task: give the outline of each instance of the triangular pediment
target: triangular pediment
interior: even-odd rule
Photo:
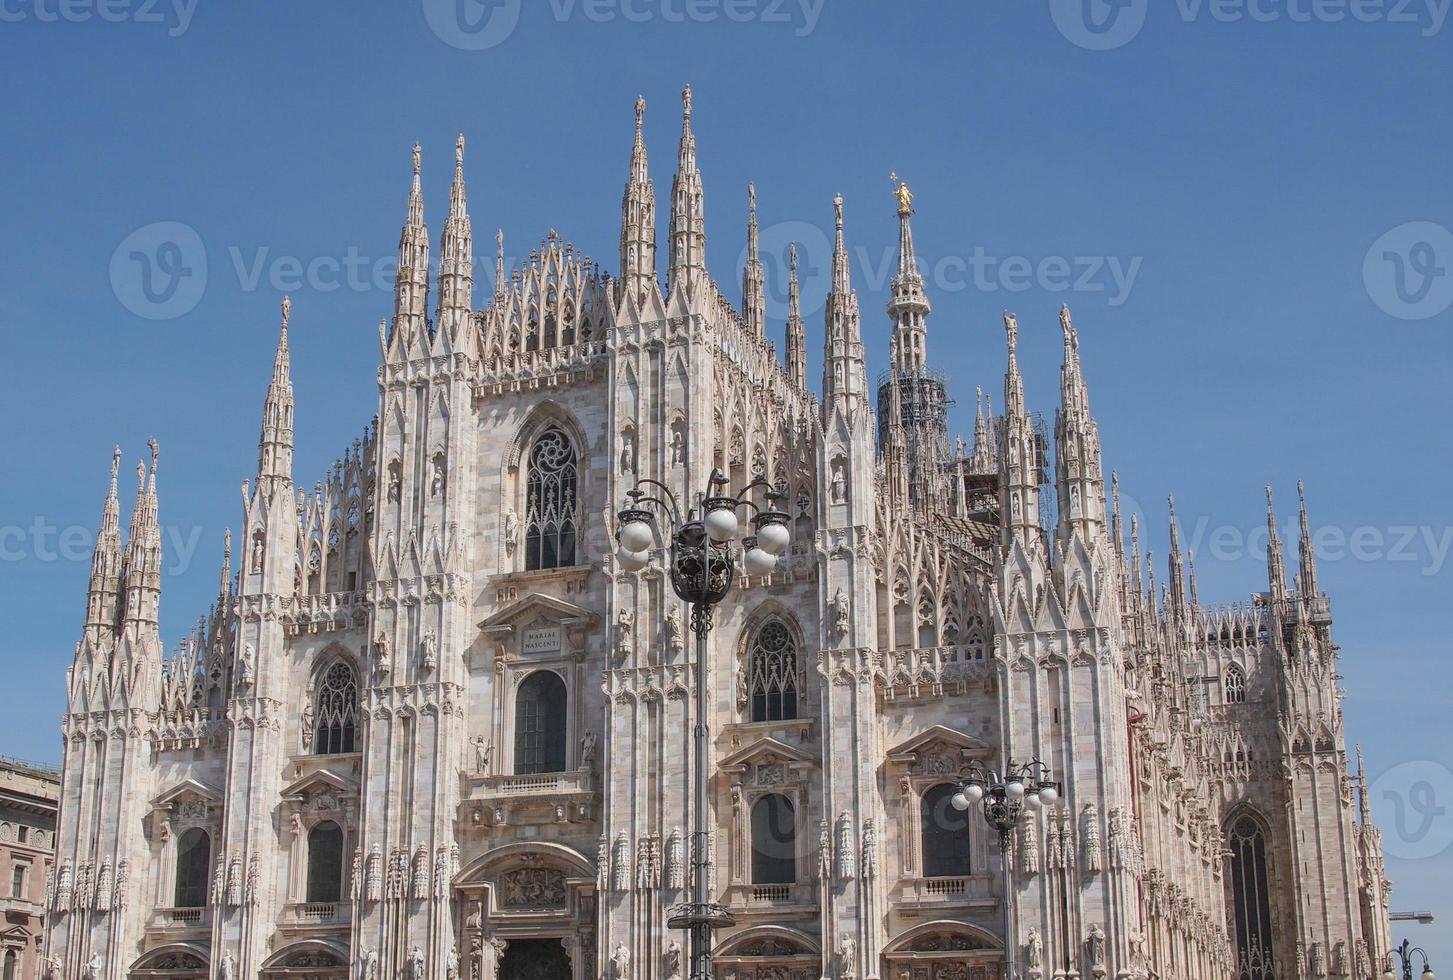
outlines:
[[[724,770],[743,770],[752,765],[765,762],[770,758],[773,762],[791,764],[816,766],[819,762],[818,757],[778,739],[769,736],[761,738],[737,751],[720,763],[720,768]]]
[[[358,782],[331,769],[323,768],[312,772],[297,780],[285,788],[280,795],[285,799],[297,799],[322,793],[331,794],[355,794],[358,789]]]
[[[209,785],[194,778],[187,778],[176,784],[163,794],[153,799],[150,804],[153,809],[165,808],[191,797],[199,798],[209,803],[219,803],[222,797],[219,791]]]
[[[601,618],[595,612],[570,602],[546,595],[535,593],[526,596],[500,609],[479,624],[485,631],[508,630],[520,627],[540,620],[568,627],[582,628],[594,625]]]
[[[941,725],[935,725],[891,749],[887,755],[888,761],[900,764],[911,765],[923,757],[931,755],[960,754],[966,758],[984,756],[992,753],[992,747],[977,738]]]

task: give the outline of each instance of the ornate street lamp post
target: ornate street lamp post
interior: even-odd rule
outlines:
[[[1413,947],[1409,940],[1405,939],[1402,944],[1389,952],[1385,969],[1382,975],[1382,980],[1413,980],[1412,959],[1414,953],[1421,957],[1423,968],[1420,980],[1437,980],[1431,968],[1426,952],[1420,947]],[[1401,962],[1401,978],[1395,971],[1394,955]]]
[[[658,481],[643,478],[628,494],[629,504],[619,512],[616,560],[627,571],[638,571],[647,565],[658,537],[654,523],[658,513],[667,523],[670,536],[669,572],[674,592],[691,608],[691,625],[696,637],[694,754],[694,806],[692,816],[692,899],[669,912],[668,927],[689,931],[691,980],[711,980],[711,931],[735,925],[731,911],[711,901],[708,889],[709,854],[707,752],[709,729],[707,695],[708,659],[707,635],[712,626],[713,608],[727,596],[738,573],[737,550],[742,550],[740,572],[752,578],[770,574],[790,543],[789,516],[776,508],[783,495],[760,478],[730,496],[726,478],[718,468],[710,476],[707,492],[696,494],[696,505],[684,514],[670,489]],[[752,521],[755,534],[737,543],[741,527],[737,512],[744,506],[756,511]],[[747,497],[756,488],[765,488],[769,509],[762,509]]]
[[[1004,980],[1012,980],[1016,944],[1013,933],[1013,883],[1011,875],[1011,836],[1025,808],[1038,809],[1043,806],[1053,806],[1059,799],[1059,785],[1052,781],[1049,768],[1038,759],[1017,765],[1011,759],[1002,774],[979,763],[973,763],[962,777],[959,790],[950,801],[959,812],[966,812],[976,803],[981,803],[985,821],[997,831],[1003,867],[1005,966]]]

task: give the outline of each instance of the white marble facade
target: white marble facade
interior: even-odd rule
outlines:
[[[692,633],[659,565],[626,573],[611,559],[615,512],[638,476],[698,489],[718,466],[738,485],[763,474],[786,492],[795,541],[769,579],[739,582],[711,632],[712,889],[739,921],[718,939],[718,975],[729,980],[997,980],[1005,959],[999,845],[976,814],[965,829],[945,808],[945,788],[969,762],[1041,757],[1063,782],[1063,804],[1024,821],[1013,850],[1019,919],[1006,947],[1020,975],[1042,980],[1372,977],[1389,940],[1378,832],[1353,802],[1327,605],[1305,544],[1294,588],[1274,539],[1268,590],[1241,607],[1204,607],[1177,545],[1161,588],[1105,477],[1073,320],[1060,313],[1065,355],[1053,432],[1027,408],[1012,316],[1001,414],[980,412],[972,446],[947,444],[943,386],[927,358],[930,301],[913,259],[911,192],[898,188],[901,263],[893,285],[891,373],[870,391],[838,198],[836,254],[824,321],[822,389],[810,390],[795,285],[783,359],[768,342],[754,192],[741,310],[710,279],[689,92],[669,210],[666,276],[657,276],[655,199],[638,112],[622,215],[620,276],[609,276],[554,232],[477,307],[461,136],[430,315],[429,250],[416,147],[392,321],[381,324],[378,415],[317,485],[295,478],[287,302],[266,401],[256,474],[243,484],[241,531],[229,539],[215,606],[170,654],[159,637],[158,449],[139,470],[135,510],[123,545],[115,461],[69,691],[56,871],[48,886],[47,972],[54,978],[344,977],[434,980],[552,977],[664,980],[683,977],[685,937],[665,928],[665,911],[688,892]],[[1266,886],[1243,936],[1228,911],[1247,872]]]

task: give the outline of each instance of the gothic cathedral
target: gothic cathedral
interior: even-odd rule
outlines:
[[[393,319],[381,323],[378,414],[311,490],[295,478],[287,300],[264,406],[256,474],[242,485],[241,535],[227,538],[215,605],[169,654],[159,636],[158,446],[139,467],[128,536],[122,540],[115,454],[68,691],[57,859],[48,887],[47,975],[58,980],[313,978],[336,980],[683,980],[685,935],[667,928],[667,910],[689,895],[693,716],[711,718],[709,888],[737,922],[716,935],[716,973],[727,980],[999,980],[1007,964],[1029,980],[1372,980],[1389,945],[1388,886],[1360,766],[1350,774],[1329,602],[1320,589],[1305,511],[1296,576],[1289,578],[1268,490],[1269,585],[1242,604],[1202,605],[1175,527],[1162,586],[1106,478],[1075,326],[1064,309],[1060,401],[1051,426],[1028,407],[1010,315],[1001,414],[980,407],[972,445],[947,439],[948,388],[926,355],[931,304],[913,252],[911,193],[901,185],[890,368],[870,390],[839,196],[819,391],[810,388],[794,252],[784,360],[769,343],[754,194],[740,310],[710,276],[689,88],[670,203],[665,278],[658,277],[656,201],[638,107],[621,217],[619,274],[612,277],[553,232],[509,274],[500,245],[493,293],[476,309],[461,136],[440,247],[434,310],[418,146],[400,243]],[[793,542],[774,571],[718,608],[704,704],[690,685],[695,645],[660,561],[630,572],[613,558],[616,512],[639,477],[687,492],[719,467],[737,488],[763,476],[787,495]],[[1028,811],[1005,849],[980,817],[950,805],[961,771],[1040,758],[1063,787],[1059,805]],[[1011,861],[1014,926],[1005,936],[1000,868]]]

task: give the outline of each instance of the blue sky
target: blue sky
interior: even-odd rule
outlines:
[[[843,0],[439,0],[225,4],[209,0],[6,0],[0,4],[0,78],[9,94],[0,132],[5,217],[0,256],[8,462],[0,472],[0,661],[15,692],[0,720],[0,752],[54,761],[64,673],[81,623],[88,558],[113,442],[124,446],[128,473],[151,435],[161,441],[161,511],[168,531],[163,633],[179,637],[215,592],[222,528],[239,520],[238,484],[255,469],[256,435],[282,291],[292,293],[299,483],[311,486],[375,411],[376,322],[385,314],[413,141],[422,142],[430,234],[438,238],[455,133],[465,133],[470,200],[485,290],[496,226],[515,258],[554,228],[613,270],[635,95],[644,93],[657,199],[666,204],[685,83],[692,82],[707,203],[709,264],[730,295],[737,295],[748,180],[756,180],[777,338],[782,335],[780,259],[789,240],[802,240],[815,346],[834,192],[843,194],[873,371],[886,367],[886,270],[896,239],[889,173],[906,176],[917,195],[915,229],[933,303],[929,359],[953,379],[957,427],[971,431],[974,385],[1002,391],[1004,308],[1018,312],[1029,402],[1048,415],[1056,399],[1060,302],[1073,307],[1107,458],[1148,523],[1147,546],[1164,555],[1166,495],[1176,493],[1185,538],[1197,547],[1202,599],[1237,599],[1265,587],[1262,485],[1275,483],[1284,526],[1295,515],[1295,481],[1305,478],[1337,621],[1351,737],[1365,743],[1400,909],[1429,908],[1452,920],[1453,724],[1446,676],[1453,442],[1448,427],[1453,281],[1448,1],[1225,0],[1221,3],[1081,0],[866,3]],[[1446,962],[1453,945],[1418,926],[1401,927]]]

